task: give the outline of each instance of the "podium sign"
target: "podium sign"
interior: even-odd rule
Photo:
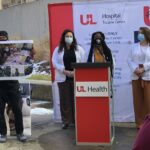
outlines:
[[[108,97],[108,82],[102,81],[98,82],[76,82],[76,91],[75,89],[76,93],[76,97],[100,97],[105,96],[103,97]]]
[[[108,63],[77,63],[73,65],[75,73],[75,108],[76,130],[76,144],[79,145],[106,145],[111,143],[112,141],[111,129],[110,106],[110,101],[109,97],[110,93],[109,83],[110,79],[110,75],[109,68],[110,64]]]

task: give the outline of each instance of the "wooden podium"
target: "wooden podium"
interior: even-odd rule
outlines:
[[[110,98],[110,63],[75,63],[71,66],[73,66],[75,73],[74,84],[75,82],[75,109],[76,131],[76,144],[79,145],[109,145],[113,142],[114,136],[114,127],[112,127],[111,122]]]

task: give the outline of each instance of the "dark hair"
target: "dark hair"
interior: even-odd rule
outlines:
[[[0,31],[0,36],[5,36],[7,39],[8,41],[8,33],[5,31]]]
[[[140,27],[139,29],[141,30],[144,35],[147,42],[150,43],[150,31],[148,27]]]
[[[69,32],[71,32],[73,36],[73,41],[71,45],[71,49],[77,50],[77,42],[75,37],[73,31],[69,29],[65,29],[62,34],[61,37],[59,45],[59,49],[58,52],[60,52],[64,49],[65,51],[67,49],[65,41],[65,35]]]
[[[109,62],[110,62],[111,66],[110,68],[111,70],[111,76],[113,76],[113,60],[112,56],[111,51],[108,47],[105,42],[105,37],[104,33],[103,33],[99,31],[98,32],[94,32],[92,35],[91,41],[91,45],[88,58],[87,62],[92,62],[93,51],[94,47],[94,38],[96,34],[100,34],[102,38],[101,41],[102,39],[102,44],[103,52],[105,56],[106,61]]]

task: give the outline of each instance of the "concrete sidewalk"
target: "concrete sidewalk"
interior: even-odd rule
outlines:
[[[131,150],[132,144],[136,134],[136,130],[132,128],[118,127],[116,127],[116,131],[115,133],[116,135],[115,140],[112,146],[77,146],[75,143],[75,132],[73,128],[71,128],[67,130],[60,130],[60,129],[55,131],[49,132],[46,134],[40,136],[39,139],[40,146],[45,150]],[[57,126],[60,127],[60,125]]]
[[[120,125],[115,128],[115,140],[113,145],[104,147],[102,146],[77,146],[75,143],[75,129],[72,127],[66,130],[62,130],[61,128],[61,124],[56,124],[54,123],[52,118],[52,114],[50,115],[32,115],[32,137],[29,137],[28,141],[25,143],[21,143],[15,139],[17,138],[15,137],[8,137],[7,143],[1,144],[0,145],[0,150],[131,150],[131,147],[134,139],[137,132],[138,131],[129,124],[130,127],[120,127]]]

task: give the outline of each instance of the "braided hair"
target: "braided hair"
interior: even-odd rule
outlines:
[[[102,32],[98,31],[99,32],[94,32],[92,35],[91,41],[91,45],[88,58],[87,62],[92,62],[92,58],[93,54],[94,46],[95,43],[94,38],[96,34],[100,34],[101,36],[101,42],[103,50],[104,55],[107,62],[110,62],[111,66],[110,67],[111,72],[111,76],[113,76],[113,60],[112,56],[111,51],[107,45],[105,41],[105,36]]]

